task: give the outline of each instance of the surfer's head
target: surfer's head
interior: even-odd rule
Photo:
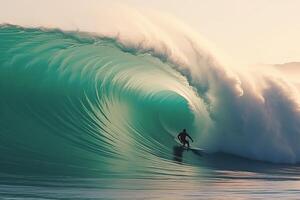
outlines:
[[[186,129],[183,129],[183,132],[186,132]]]

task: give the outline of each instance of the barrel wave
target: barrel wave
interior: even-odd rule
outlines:
[[[60,31],[45,31],[37,29],[24,29],[12,26],[2,26],[1,31],[1,43],[5,44],[1,47],[1,97],[1,155],[4,155],[4,163],[11,166],[37,172],[43,166],[41,173],[69,170],[81,172],[94,171],[101,173],[118,172],[131,167],[133,171],[139,169],[137,165],[141,165],[141,159],[154,163],[169,157],[175,142],[171,131],[179,130],[183,127],[193,128],[194,115],[184,95],[196,95],[182,75],[163,62],[147,53],[140,53],[136,51],[122,48],[116,41],[106,38],[96,38],[64,33]]]
[[[208,53],[204,54],[196,44],[187,39],[193,52],[187,50],[184,63],[177,55],[169,53],[167,46],[163,51],[137,44],[131,46],[113,37],[77,32],[66,32],[54,29],[26,28],[4,24],[0,28],[0,110],[0,147],[2,171],[17,173],[60,174],[97,175],[156,174],[166,174],[191,173],[191,167],[196,167],[192,158],[184,165],[179,165],[173,158],[173,148],[176,143],[174,138],[181,129],[186,128],[194,139],[194,145],[205,149],[208,154],[222,152],[257,160],[284,163],[295,163],[300,161],[300,116],[298,100],[299,91],[290,83],[282,78],[264,74],[249,76],[222,66]]]

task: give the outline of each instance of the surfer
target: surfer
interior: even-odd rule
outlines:
[[[179,141],[183,144],[184,147],[186,143],[188,148],[190,147],[189,142],[186,138],[186,137],[190,138],[193,143],[193,140],[188,134],[186,131],[186,129],[183,129],[183,131],[179,133],[177,137]]]

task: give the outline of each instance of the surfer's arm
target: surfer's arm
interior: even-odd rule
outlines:
[[[191,140],[193,143],[193,139],[189,136],[191,135],[187,135]]]
[[[180,132],[177,136],[178,140],[182,143],[182,141],[180,137],[181,135],[181,134]]]

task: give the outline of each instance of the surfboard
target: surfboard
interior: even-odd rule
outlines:
[[[180,144],[180,142],[176,137],[175,139],[176,143],[180,145],[181,145],[183,149],[188,150],[192,150],[192,151],[201,153],[205,151],[204,149],[196,147],[190,146],[189,148],[185,146],[184,145],[183,147],[181,142]]]

